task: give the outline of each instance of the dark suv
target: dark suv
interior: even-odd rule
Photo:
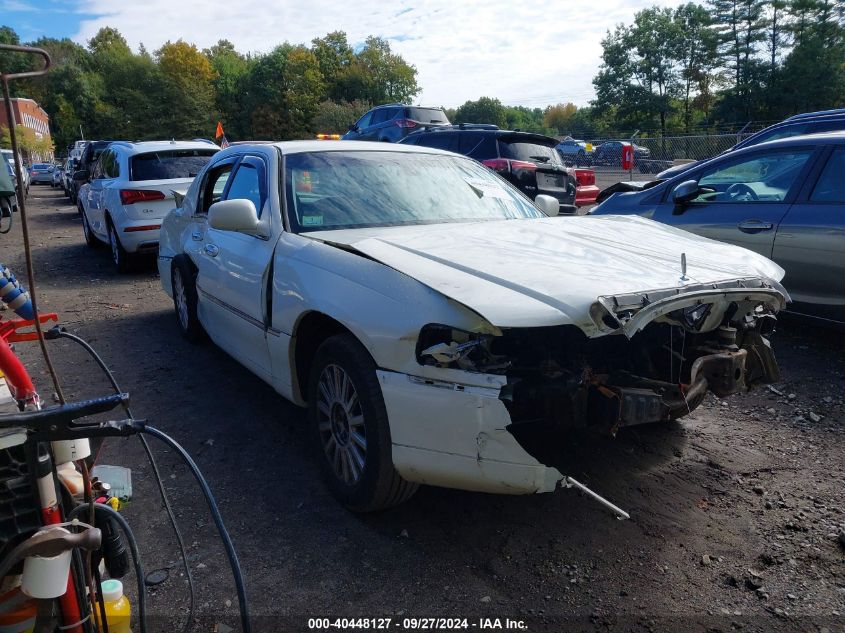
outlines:
[[[350,126],[349,131],[343,136],[341,140],[364,140],[394,142],[399,142],[410,133],[422,129],[438,126],[449,125],[449,120],[442,109],[398,104],[389,104],[373,108],[361,117],[357,122]]]
[[[577,210],[575,203],[577,181],[574,173],[564,165],[555,147],[559,143],[556,139],[538,134],[516,131],[502,130],[493,125],[460,125],[433,128],[408,135],[401,143],[444,149],[474,158],[495,171],[515,186],[532,200],[540,193],[556,197],[560,204],[560,214],[574,214]]]

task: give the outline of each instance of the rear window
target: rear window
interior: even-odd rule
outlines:
[[[549,146],[534,142],[504,139],[499,138],[499,146],[501,157],[518,160],[533,162],[561,164],[561,160],[553,145]]]
[[[132,157],[130,167],[130,180],[134,181],[194,178],[218,150],[194,150],[171,150],[141,154]]]
[[[449,121],[444,112],[441,109],[413,107],[407,107],[407,118],[427,124],[441,124],[448,125]]]
[[[46,164],[39,163],[33,165],[33,169],[37,170],[42,171],[49,169],[50,165]]]

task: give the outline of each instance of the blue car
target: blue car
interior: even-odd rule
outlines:
[[[647,188],[637,191],[615,193],[594,209],[592,214],[641,215],[707,237],[745,247],[771,258],[787,271],[783,282],[792,297],[791,312],[845,323],[845,165],[845,131],[785,138],[733,151],[697,165],[693,168],[668,180],[648,183]]]
[[[592,152],[588,152],[586,142],[582,140],[577,140],[567,136],[555,147],[563,160],[567,164],[573,164],[577,166],[585,165],[589,165],[589,157]]]

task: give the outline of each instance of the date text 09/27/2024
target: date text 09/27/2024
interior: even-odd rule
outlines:
[[[378,617],[374,618],[308,618],[308,630],[389,630],[394,629],[407,630],[527,630],[528,626],[523,620],[506,618],[485,617],[476,619],[464,618],[400,618]]]

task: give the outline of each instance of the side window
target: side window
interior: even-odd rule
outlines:
[[[262,175],[254,162],[246,158],[239,166],[235,173],[226,195],[226,200],[239,199],[247,199],[252,201],[259,216],[261,216],[264,200],[266,197],[262,181]]]
[[[831,155],[823,171],[816,184],[810,197],[810,202],[829,203],[845,203],[845,178],[842,177],[845,172],[845,148],[839,147]]]
[[[460,152],[479,161],[498,157],[498,150],[496,141],[494,136],[482,134],[468,134],[461,139]]]
[[[384,122],[389,119],[392,112],[392,108],[381,108],[374,111],[372,116],[371,125],[376,125]]]
[[[90,179],[95,180],[100,179],[104,177],[103,172],[103,163],[102,158],[104,157],[105,153],[92,165]]]
[[[103,154],[103,174],[105,178],[117,178],[119,175],[119,164],[117,154],[113,151],[108,151]]]
[[[365,113],[357,122],[356,125],[360,128],[365,128],[371,125],[372,111]]]
[[[814,150],[810,149],[799,149],[760,154],[741,160],[711,168],[702,174],[698,184],[704,190],[694,202],[742,203],[753,202],[783,202]]]
[[[457,151],[458,147],[458,143],[457,134],[430,132],[422,134],[418,144],[422,146],[452,151]]]
[[[232,162],[210,169],[202,188],[202,197],[201,202],[198,206],[197,214],[207,214],[209,208],[212,204],[221,200],[228,180],[234,167]]]

